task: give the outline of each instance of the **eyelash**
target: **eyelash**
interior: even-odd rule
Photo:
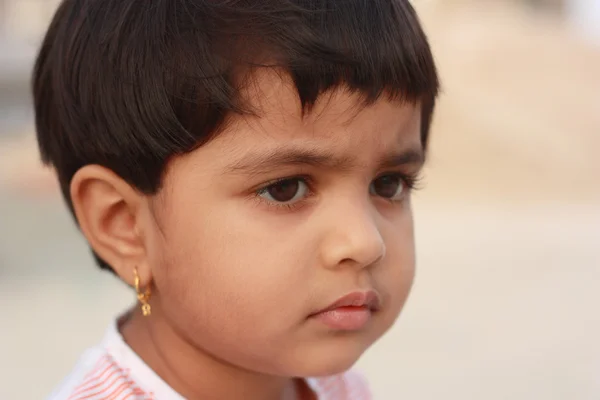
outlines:
[[[300,175],[292,176],[275,179],[267,182],[258,189],[254,191],[254,198],[259,202],[265,204],[270,207],[278,209],[293,210],[301,207],[306,200],[314,195],[314,191],[313,189],[314,183],[311,177]],[[263,194],[271,187],[284,182],[295,180],[303,181],[308,186],[308,193],[302,200],[292,203],[283,203],[273,202],[263,198],[260,194]]]
[[[292,176],[280,178],[267,182],[258,189],[254,191],[254,197],[258,202],[263,203],[270,207],[278,209],[294,210],[303,206],[306,200],[315,194],[313,189],[314,183],[313,179],[308,176],[298,175],[296,176]],[[283,203],[273,202],[265,199],[260,195],[264,193],[271,187],[281,183],[295,180],[303,181],[308,186],[308,194],[302,199],[293,203]],[[408,193],[415,191],[420,189],[421,176],[417,174],[408,174],[397,172],[389,172],[377,176],[374,180],[384,177],[399,177],[405,186]],[[383,198],[393,204],[398,202],[398,200],[387,199]]]

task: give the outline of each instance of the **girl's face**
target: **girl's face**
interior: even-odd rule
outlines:
[[[148,201],[153,215],[145,237],[154,286],[152,318],[161,318],[188,343],[218,359],[249,370],[284,376],[313,376],[333,374],[349,368],[370,345],[389,329],[402,309],[413,280],[415,261],[410,187],[423,164],[423,150],[420,139],[420,107],[382,100],[363,108],[357,96],[341,91],[325,95],[311,112],[302,117],[297,94],[290,83],[271,73],[257,76],[256,84],[246,94],[258,109],[260,117],[235,117],[215,140],[169,163],[160,193]],[[367,296],[371,307],[340,308],[333,312],[314,315],[354,291]]]

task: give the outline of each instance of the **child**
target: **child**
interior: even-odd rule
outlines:
[[[65,198],[100,267],[113,272],[136,291],[139,305],[126,312],[109,328],[103,343],[90,349],[49,399],[257,399],[370,399],[366,383],[350,369],[364,351],[391,327],[404,304],[412,283],[415,259],[410,194],[423,164],[438,85],[434,60],[409,0],[64,0],[47,32],[34,71],[34,87],[37,135],[43,160],[55,168]]]

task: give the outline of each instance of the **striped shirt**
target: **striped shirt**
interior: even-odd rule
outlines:
[[[74,369],[47,400],[185,400],[176,392],[151,369],[142,360],[125,342],[118,331],[117,324],[113,322],[101,343],[85,352]],[[308,378],[306,382],[316,395],[317,400],[371,400],[371,396],[365,380],[357,373],[350,371],[342,374],[323,378]]]

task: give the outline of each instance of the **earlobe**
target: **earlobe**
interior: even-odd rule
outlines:
[[[134,284],[134,268],[138,268],[141,281],[143,285],[151,280],[150,272],[146,265],[144,243],[140,226],[140,209],[142,201],[142,195],[111,170],[97,165],[87,165],[78,170],[71,181],[70,192],[76,217],[83,233],[94,250],[103,260],[107,262],[124,281],[130,285]]]

